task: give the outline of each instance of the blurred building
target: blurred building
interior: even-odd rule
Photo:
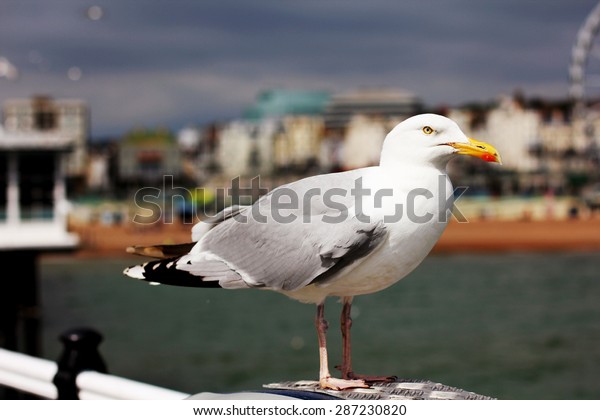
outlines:
[[[273,157],[275,168],[279,171],[302,173],[318,170],[321,156],[321,143],[323,136],[323,119],[319,116],[288,116],[281,119],[280,123],[280,127],[274,140],[274,155]]]
[[[87,160],[86,145],[89,133],[89,112],[85,102],[78,99],[56,99],[46,96],[36,96],[24,99],[19,98],[6,100],[3,105],[3,124],[8,134],[27,135],[37,136],[41,133],[63,137],[68,137],[72,139],[72,145],[67,158],[65,172],[68,179],[77,183],[82,183],[85,179]]]
[[[181,185],[182,167],[181,168],[182,154],[175,138],[167,129],[145,130],[141,129],[132,131],[122,139],[118,147],[118,175],[121,182],[129,186],[153,186],[162,185],[163,177],[168,175],[173,176],[174,181]]]
[[[501,97],[497,107],[491,110],[487,117],[486,129],[487,133],[486,141],[493,143],[502,156],[503,164],[506,168],[513,169],[520,172],[533,172],[540,169],[540,162],[532,152],[540,141],[540,130],[542,123],[539,113],[531,109],[526,109],[521,102],[509,97]]]
[[[392,121],[399,122],[409,117],[422,112],[423,106],[420,99],[412,93],[407,91],[396,89],[361,89],[333,95],[324,111],[325,125],[327,129],[343,129],[347,128],[352,118],[357,115],[362,115],[377,118],[386,121]]]
[[[341,137],[334,131],[324,129],[323,136],[321,140],[319,156],[319,166],[323,172],[327,173],[334,172],[338,172],[343,170],[343,159],[344,139]]]
[[[492,168],[488,165],[482,166],[479,161],[456,159],[451,162],[450,168],[453,174],[470,176],[469,185],[481,185],[483,180],[472,177],[484,177],[486,182],[495,177],[501,185],[498,189],[507,194],[516,193],[539,194],[547,191],[576,193],[583,185],[600,180],[600,145],[598,133],[600,133],[600,113],[590,109],[585,120],[573,117],[571,104],[564,101],[526,100],[522,94],[511,96],[502,96],[491,106],[449,110],[448,116],[454,120],[467,132],[475,138],[480,138],[494,145],[501,154],[503,161],[502,168]]]
[[[263,91],[257,97],[255,103],[248,107],[243,114],[243,119],[232,121],[219,128],[216,132],[216,161],[220,173],[229,179],[239,176],[271,175],[275,172],[303,172],[311,168],[318,168],[321,156],[321,142],[323,135],[323,123],[322,116],[331,96],[327,91],[313,90],[272,89]]]
[[[108,192],[111,186],[109,177],[110,161],[110,157],[108,153],[100,152],[93,152],[89,154],[87,176],[86,178],[87,182],[86,184],[89,191],[104,193]]]
[[[200,151],[202,144],[202,132],[199,128],[192,126],[186,126],[179,130],[176,135],[176,141],[181,154],[182,160],[181,164],[182,170],[186,177],[197,182],[202,178],[202,169],[200,163]]]
[[[369,117],[359,113],[351,118],[346,129],[341,157],[341,165],[344,170],[366,167],[379,164],[380,155],[384,139],[390,128],[381,117]]]
[[[28,132],[0,131],[0,251],[36,251],[74,248],[78,243],[77,236],[67,231],[67,220],[69,209],[66,187],[66,173],[68,156],[76,142],[76,138],[60,133],[46,131]]]
[[[600,182],[600,112],[590,108],[585,118],[571,118],[559,109],[555,109],[550,116],[545,120],[540,128],[540,142],[535,151],[536,156],[543,164],[543,169],[550,181],[550,185],[554,188],[567,188],[574,191],[578,191],[586,184]]]
[[[185,153],[193,153],[197,152],[200,147],[202,138],[202,132],[199,128],[192,126],[187,126],[178,131],[177,136],[177,143],[181,151]]]
[[[268,175],[272,172],[274,165],[273,147],[276,133],[278,129],[278,123],[274,120],[266,120],[255,122],[244,120],[236,120],[225,125],[218,131],[217,161],[221,174],[230,180],[239,176],[243,177],[247,176]]]

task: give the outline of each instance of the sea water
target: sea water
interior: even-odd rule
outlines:
[[[554,253],[506,254],[484,254],[432,255],[408,277],[383,292],[355,298],[353,309],[353,360],[355,372],[431,380],[500,399],[599,399],[600,389],[600,253]],[[99,348],[111,374],[188,393],[252,391],[272,382],[318,378],[317,336],[314,327],[315,306],[298,303],[276,293],[257,290],[200,289],[150,285],[124,276],[122,268],[144,260],[136,258],[107,258],[90,259],[55,257],[41,259],[40,268],[43,350],[44,358],[56,360],[61,352],[58,336],[67,329],[84,326],[96,329],[105,337]],[[340,303],[332,298],[326,306],[331,371],[342,360],[339,326]]]

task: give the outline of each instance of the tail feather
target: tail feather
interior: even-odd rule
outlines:
[[[168,244],[145,246],[130,246],[126,248],[126,252],[132,254],[162,259],[181,256],[190,252],[195,243],[183,243],[181,244]]]
[[[138,279],[147,281],[152,284],[162,284],[188,287],[217,288],[221,287],[218,280],[214,278],[207,279],[203,276],[197,274],[193,274],[188,271],[181,270],[177,268],[177,262],[181,257],[173,257],[154,261],[146,262],[142,264],[136,265],[127,268],[122,272],[127,276]]]

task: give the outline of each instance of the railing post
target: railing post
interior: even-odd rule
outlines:
[[[98,346],[103,338],[101,334],[92,329],[86,328],[76,328],[65,332],[60,337],[64,347],[61,356],[57,362],[58,366],[58,371],[54,377],[53,382],[58,389],[58,400],[72,400],[79,399],[78,394],[79,391],[76,384],[77,375],[84,370],[92,370],[103,373],[107,373],[106,366],[98,351]]]

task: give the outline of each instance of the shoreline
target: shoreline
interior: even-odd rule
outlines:
[[[453,222],[449,224],[446,230],[432,251],[436,253],[467,252],[475,253],[480,252],[540,252],[561,251],[600,252],[600,219],[593,219],[530,221],[478,221],[466,223]]]
[[[432,251],[431,254],[465,253],[520,252],[542,252],[559,251],[600,252],[600,218],[593,219],[530,221],[474,221],[466,223],[451,221]],[[83,258],[102,258],[133,257],[125,251],[127,246],[136,245],[169,244],[191,242],[190,232],[192,225],[173,224],[144,227],[130,225],[120,226],[84,225],[73,227],[69,230],[79,235],[81,242],[80,248],[70,252],[66,255]]]

